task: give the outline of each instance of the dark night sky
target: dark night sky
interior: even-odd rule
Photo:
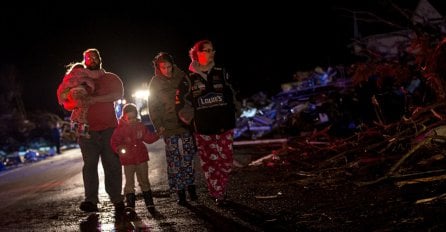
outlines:
[[[2,68],[14,66],[17,71],[17,78],[23,89],[23,99],[27,110],[45,110],[60,114],[65,113],[57,103],[55,92],[69,62],[81,61],[83,50],[93,47],[100,49],[104,68],[117,74],[122,78],[127,96],[143,82],[147,82],[153,73],[151,60],[160,50],[171,53],[180,67],[185,70],[189,63],[188,51],[195,41],[206,38],[213,40],[216,51],[216,62],[225,65],[237,81],[243,97],[261,91],[276,93],[280,88],[280,83],[291,81],[293,73],[299,70],[308,70],[318,66],[334,65],[349,62],[351,57],[347,46],[353,34],[352,16],[341,8],[367,10],[375,13],[391,15],[383,0],[369,1],[326,1],[316,0],[305,2],[306,7],[302,1],[293,2],[283,3],[276,1],[264,5],[254,1],[251,6],[241,6],[224,2],[213,2],[214,7],[207,5],[180,3],[165,1],[158,3],[147,3],[93,6],[61,6],[43,3],[29,8],[0,8],[0,27],[2,39],[0,50],[0,64]],[[360,31],[364,34],[383,28],[378,25],[360,24]],[[401,1],[403,5],[413,8],[418,0]]]

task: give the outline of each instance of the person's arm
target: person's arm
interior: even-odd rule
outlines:
[[[158,92],[158,87],[156,78],[154,75],[151,80],[149,84],[149,88],[150,96],[148,100],[149,114],[150,119],[155,127],[156,131],[158,131],[162,128],[164,128],[163,123],[162,116],[164,112],[162,108],[163,106],[161,101],[160,103]]]
[[[58,102],[65,110],[72,111],[76,106],[77,105],[76,102],[70,100],[68,97],[70,89],[67,87],[67,83],[66,81],[62,81],[62,83],[58,86],[57,93]]]
[[[117,91],[105,95],[95,96],[91,96],[89,97],[91,105],[92,103],[101,102],[113,102],[122,98],[122,93]]]
[[[58,87],[56,92],[58,101],[58,102],[61,106],[65,100],[66,102],[66,90],[63,85],[63,81]]]
[[[70,74],[66,74],[63,78],[57,89],[57,95],[58,101],[60,105],[63,105],[64,103],[67,99],[67,93],[71,87],[75,87],[74,86],[71,80],[72,75]]]
[[[158,134],[154,133],[153,133],[150,131],[143,125],[144,130],[144,134],[143,141],[149,144],[151,144],[155,142],[160,139],[160,136]]]
[[[63,102],[62,105],[64,108],[65,109],[69,111],[73,111],[77,106],[77,103],[73,101],[67,100]]]
[[[188,125],[190,125],[194,117],[194,109],[192,105],[192,97],[190,93],[191,82],[188,76],[186,75],[180,83],[176,92],[175,103],[176,107],[175,108],[179,118],[182,122]]]
[[[57,95],[59,104],[63,106],[66,110],[70,111],[77,107],[77,103],[72,101],[68,98],[69,92],[71,88],[76,87],[84,83],[88,85],[94,91],[94,83],[92,78],[88,77],[88,74],[92,74],[86,69],[75,69],[69,73],[64,76],[63,80],[58,87],[57,91]],[[90,99],[87,98],[83,101],[84,105],[92,104],[91,103],[92,100],[94,101],[97,99]],[[96,73],[100,73],[98,70]]]

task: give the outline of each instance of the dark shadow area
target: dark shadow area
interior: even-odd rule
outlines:
[[[238,218],[251,224],[256,225],[262,229],[266,231],[304,231],[303,228],[296,228],[291,224],[286,222],[286,220],[282,218],[275,217],[266,213],[246,206],[229,200],[226,203],[225,208],[227,209]]]
[[[156,220],[163,220],[167,218],[162,214],[154,207],[150,207],[149,209],[148,207],[148,210],[151,216]]]
[[[155,198],[170,198],[170,192],[167,190],[161,190],[153,191],[152,189],[152,196]],[[142,200],[143,198],[143,194],[141,192],[136,195],[138,200]]]
[[[148,208],[148,210],[150,214],[155,220],[159,221],[159,227],[162,228],[163,231],[175,231],[175,227],[174,229],[175,223],[165,222],[167,218],[168,217],[166,217],[158,211],[155,207],[150,207],[152,208]]]
[[[222,215],[222,214],[215,211],[203,205],[194,205],[188,204],[184,206],[186,207],[198,217],[207,222],[208,227],[207,230],[214,231],[255,231],[250,228]]]

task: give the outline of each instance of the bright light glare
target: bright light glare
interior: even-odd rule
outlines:
[[[132,96],[136,99],[148,99],[148,98],[150,94],[148,90],[137,90]]]
[[[117,104],[126,104],[126,100],[124,99],[119,99],[118,101],[117,99]]]

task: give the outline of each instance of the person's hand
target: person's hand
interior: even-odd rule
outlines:
[[[165,132],[165,128],[163,127],[159,127],[157,131],[157,135],[160,136],[162,136],[164,133]]]
[[[194,108],[189,104],[185,104],[183,108],[179,110],[178,115],[178,116],[182,122],[186,124],[186,125],[190,125],[194,117]]]
[[[95,86],[93,82],[91,81],[89,82],[85,82],[87,86],[91,89],[91,92],[94,92],[95,88]]]

